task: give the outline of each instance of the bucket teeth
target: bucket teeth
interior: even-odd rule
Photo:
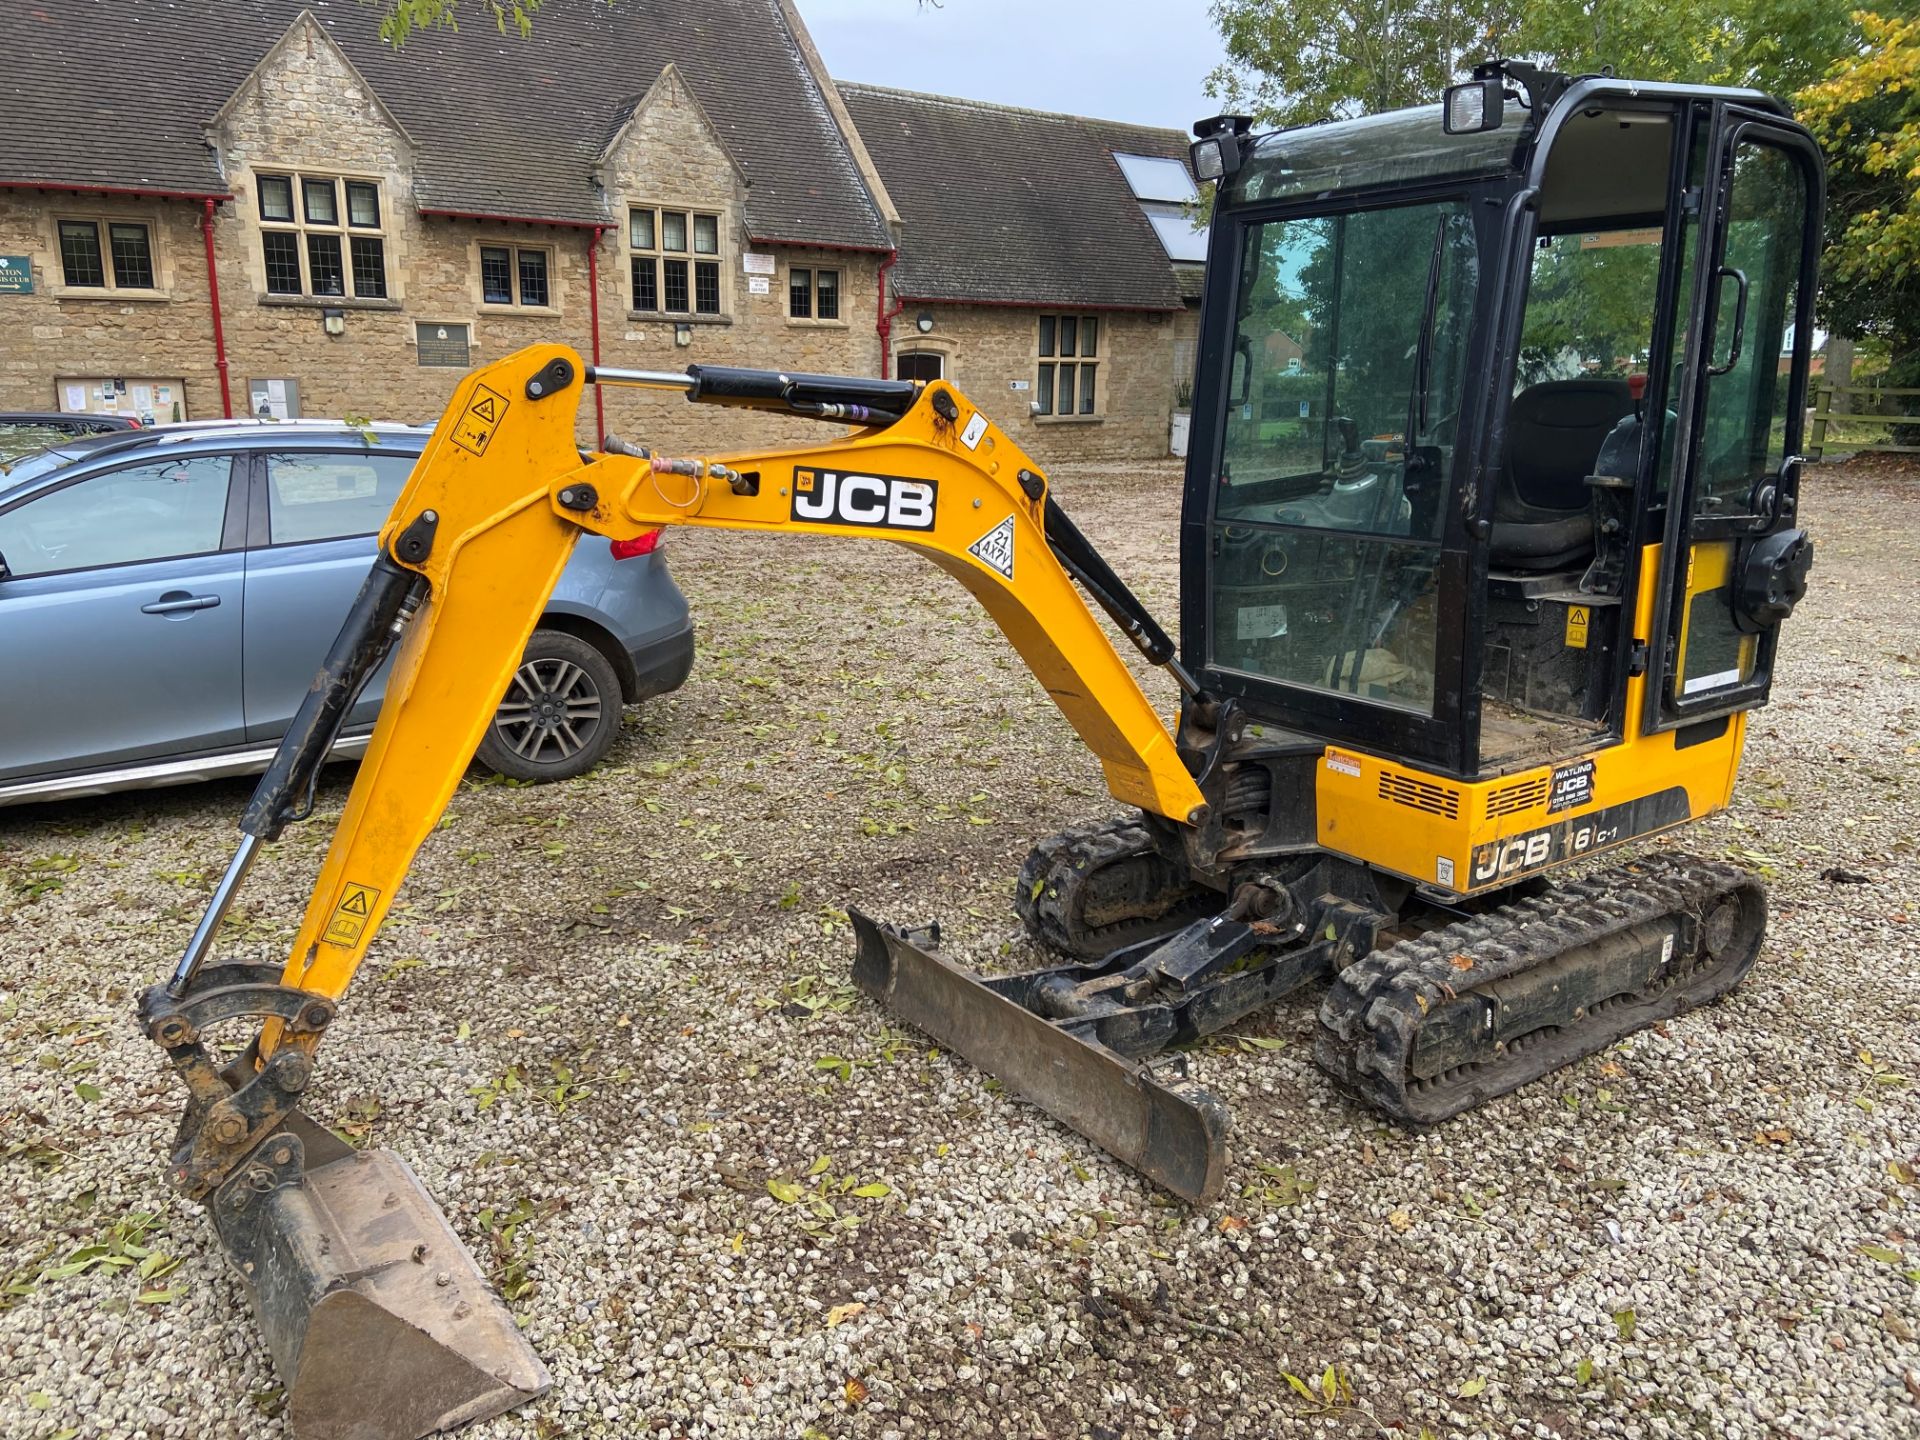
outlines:
[[[211,1208],[224,1248],[245,1281],[286,1391],[288,1423],[298,1440],[410,1440],[501,1412],[542,1394],[552,1382],[505,1307],[410,1168],[389,1151],[354,1152],[307,1170],[301,1134],[286,1129],[269,1138],[215,1195]]]
[[[1216,1198],[1224,1183],[1227,1110],[1213,1095],[1183,1079],[1159,1079],[1147,1068],[1044,1018],[995,987],[1001,983],[1018,990],[1018,979],[988,982],[851,910],[858,948],[853,972],[856,984],[880,1004],[1152,1180],[1189,1201],[1204,1203]]]

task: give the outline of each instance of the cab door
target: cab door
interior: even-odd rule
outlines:
[[[1646,731],[1666,730],[1764,704],[1769,692],[1780,625],[1804,589],[1812,548],[1798,525],[1798,467],[1809,366],[1824,179],[1819,153],[1806,133],[1770,114],[1722,102],[1715,106],[1701,208],[1705,229],[1696,272],[1680,412],[1681,485],[1668,508],[1655,632],[1649,641]]]

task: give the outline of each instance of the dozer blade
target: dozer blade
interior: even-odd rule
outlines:
[[[211,1210],[224,1247],[245,1280],[285,1389],[288,1421],[297,1440],[410,1440],[499,1413],[544,1393],[551,1380],[505,1307],[412,1171],[390,1151],[352,1152],[304,1120],[271,1136],[214,1196]],[[304,1170],[309,1145],[319,1165]]]
[[[1019,1000],[1023,977],[984,978],[921,948],[856,911],[849,911],[857,936],[854,983],[877,1002],[1161,1186],[1194,1203],[1215,1199],[1224,1183],[1227,1110],[1214,1096],[1181,1078],[1163,1082],[1142,1065],[1077,1035],[1026,1008]]]

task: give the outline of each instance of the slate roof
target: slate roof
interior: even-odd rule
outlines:
[[[1172,266],[1114,159],[1114,152],[1187,160],[1188,138],[1178,132],[839,81],[838,87],[902,221],[901,257],[894,275],[895,290],[904,300],[1176,310],[1183,304]]]
[[[223,195],[228,190],[205,140],[205,127],[303,10],[311,10],[416,143],[416,184],[420,208],[590,224],[609,217],[590,176],[600,149],[669,62],[674,62],[750,181],[745,217],[754,239],[888,250],[891,237],[776,0],[549,0],[538,12],[531,37],[500,33],[478,6],[463,6],[461,30],[416,32],[397,53],[378,40],[379,6],[343,0],[0,0],[0,28],[8,50],[0,90],[0,183],[50,183]]]

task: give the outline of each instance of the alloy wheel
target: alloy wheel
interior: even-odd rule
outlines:
[[[569,760],[589,743],[602,721],[602,695],[592,676],[583,668],[564,658],[548,657],[526,661],[519,667],[495,716],[494,725],[502,743],[519,758],[537,762]]]

